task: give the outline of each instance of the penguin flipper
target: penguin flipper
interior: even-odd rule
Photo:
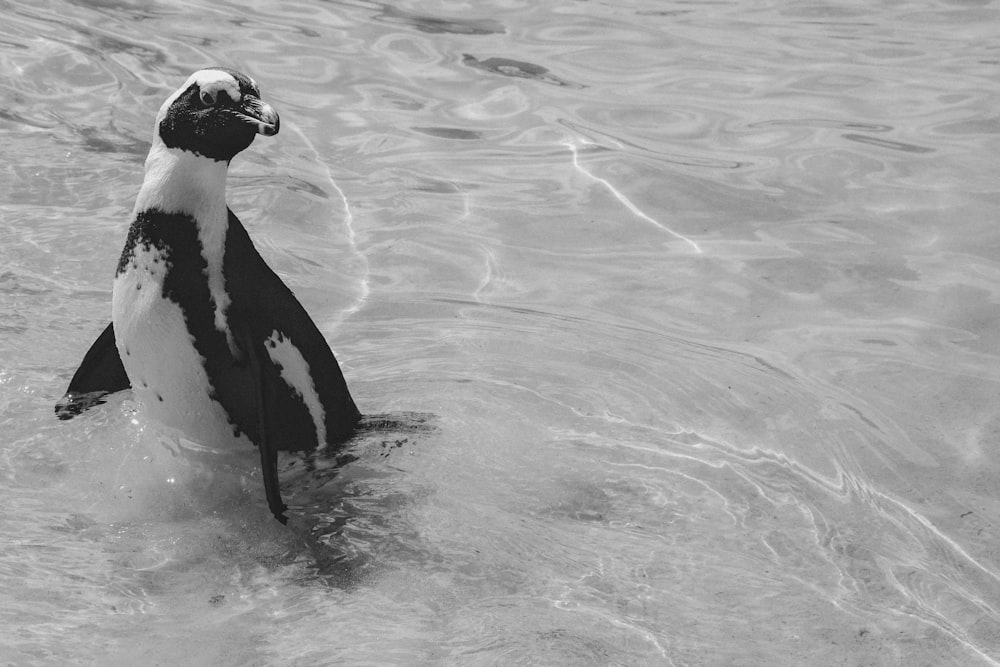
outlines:
[[[67,420],[94,406],[104,402],[104,397],[108,394],[130,388],[131,384],[125,370],[116,346],[113,326],[110,322],[85,355],[82,362],[72,378],[65,394],[55,405],[55,413],[59,419]]]
[[[255,345],[248,332],[238,338],[238,343],[247,355],[255,392],[256,434],[255,443],[260,451],[262,476],[269,508],[276,519],[286,525],[288,520],[284,513],[288,509],[280,496],[280,481],[277,469],[277,454],[279,447],[273,430],[278,428],[276,416],[273,412],[275,403],[276,381],[280,381],[271,363],[262,359],[266,353],[260,344]]]

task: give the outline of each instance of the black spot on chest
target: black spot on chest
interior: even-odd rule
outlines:
[[[129,263],[133,263],[137,249],[149,250],[154,248],[164,255],[168,268],[168,281],[170,275],[177,274],[176,280],[182,278],[181,274],[192,270],[197,274],[203,274],[207,269],[207,264],[202,254],[202,247],[198,237],[198,230],[196,222],[192,216],[184,214],[165,213],[157,209],[150,209],[139,213],[130,227],[126,241],[116,269],[116,276],[120,275],[128,270]],[[207,281],[205,285],[207,295]]]
[[[201,357],[211,385],[210,395],[216,399],[219,382],[230,376],[237,362],[233,357],[225,334],[215,327],[215,305],[208,284],[208,266],[203,254],[196,221],[189,215],[163,212],[157,208],[139,212],[131,226],[116,271],[116,276],[131,270],[138,270],[133,267],[137,251],[156,249],[163,259],[164,278],[161,296],[179,306],[196,349]]]

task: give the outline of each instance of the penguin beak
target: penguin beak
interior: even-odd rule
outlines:
[[[236,114],[243,120],[254,127],[257,133],[267,136],[272,136],[278,133],[279,127],[279,117],[275,110],[269,105],[258,98],[251,95],[244,95],[242,102],[242,113]]]

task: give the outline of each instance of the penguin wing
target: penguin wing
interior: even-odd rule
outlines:
[[[274,446],[283,451],[304,451],[341,442],[351,435],[360,416],[339,366],[326,340],[292,292],[258,254],[241,223],[230,210],[224,264],[227,290],[231,298],[227,319],[235,341],[258,360],[258,377],[265,376],[273,383],[271,401],[267,404],[269,436]]]
[[[350,436],[361,416],[349,392],[341,370],[324,337],[291,291],[259,255],[238,218],[230,210],[224,262],[227,289],[231,300],[226,316],[235,342],[245,356],[254,390],[252,405],[247,404],[247,392],[233,396],[227,407],[237,422],[259,448],[269,505],[280,521],[285,507],[280,498],[277,465],[277,451],[307,451],[340,443]],[[219,399],[225,404],[228,398],[220,392]]]
[[[103,398],[108,394],[131,388],[130,382],[123,365],[116,346],[113,325],[109,323],[85,355],[83,360],[73,376],[65,394],[55,405],[55,412],[59,419],[67,420],[94,406],[104,402]]]

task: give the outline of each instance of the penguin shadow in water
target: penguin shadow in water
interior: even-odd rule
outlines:
[[[279,460],[283,494],[289,501],[289,529],[300,539],[300,543],[311,559],[306,568],[309,579],[340,588],[349,588],[378,572],[389,554],[396,554],[389,559],[405,560],[422,557],[423,546],[420,537],[404,516],[408,507],[424,493],[408,484],[405,477],[406,458],[419,450],[422,441],[437,431],[437,416],[431,413],[397,412],[363,416],[353,436],[345,443],[301,454],[284,454]]]

